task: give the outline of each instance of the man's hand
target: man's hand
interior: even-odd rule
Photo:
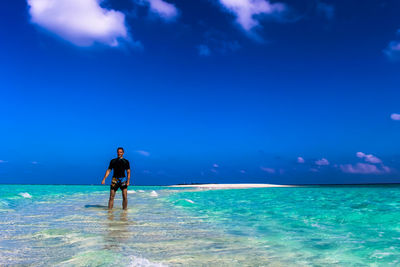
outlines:
[[[111,171],[111,169],[107,169],[104,177],[103,178],[102,182],[101,183],[101,184],[105,184],[105,181],[106,179],[109,175]]]
[[[127,182],[127,186],[129,186],[130,182],[128,180]]]

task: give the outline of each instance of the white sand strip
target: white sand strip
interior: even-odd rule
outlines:
[[[274,187],[298,187],[298,185],[288,185],[268,184],[189,184],[185,185],[171,185],[168,187],[196,187],[200,188],[219,189],[230,189],[249,188],[255,188]]]

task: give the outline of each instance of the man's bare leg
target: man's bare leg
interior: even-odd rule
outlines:
[[[123,209],[126,210],[127,208],[128,203],[127,192],[127,188],[123,189],[122,189],[123,205]]]
[[[110,189],[110,194],[108,206],[108,209],[112,209],[113,207],[114,199],[116,191],[117,190]]]

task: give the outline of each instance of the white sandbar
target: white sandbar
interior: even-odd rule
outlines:
[[[299,187],[296,185],[289,185],[269,184],[187,184],[183,185],[171,185],[168,187],[196,187],[201,188],[220,189],[230,189],[249,188],[255,188],[274,187]]]

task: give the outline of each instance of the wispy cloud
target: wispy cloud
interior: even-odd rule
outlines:
[[[328,160],[326,158],[322,158],[322,159],[315,161],[315,164],[319,166],[325,166],[330,164]]]
[[[218,0],[222,7],[227,11],[233,14],[236,18],[236,22],[241,28],[247,32],[260,25],[260,20],[262,16],[277,16],[286,10],[286,6],[281,3],[271,3],[267,0]]]
[[[272,174],[276,172],[275,169],[261,166],[260,169],[265,172]]]
[[[400,121],[400,114],[394,113],[392,114],[391,115],[391,119],[393,120]]]
[[[40,162],[34,161],[32,161],[31,164],[36,165]]]
[[[339,166],[342,171],[346,173],[359,174],[379,174],[388,173],[390,172],[390,168],[386,166],[383,166],[379,167],[376,165],[371,164],[367,163],[358,163],[354,165],[350,164],[346,164],[342,165]]]
[[[240,49],[242,47],[237,40],[231,39],[229,35],[222,31],[214,29],[208,29],[203,35],[203,40],[201,44],[196,46],[199,56],[209,56],[212,54],[226,54],[230,52],[234,52]]]
[[[218,164],[214,163],[213,166],[214,168],[218,168],[220,166]]]
[[[143,150],[139,150],[135,151],[135,152],[143,156],[148,157],[150,156],[150,152]]]
[[[240,170],[240,173],[245,174],[247,172],[244,170]]]
[[[1,160],[0,159],[0,163],[7,163],[9,161]]]
[[[202,44],[197,46],[196,47],[198,51],[198,54],[201,56],[209,56],[211,54],[211,50],[210,49],[207,45]]]
[[[91,46],[95,43],[100,43],[109,46],[115,47],[119,45],[121,40],[128,40],[129,36],[127,28],[125,24],[125,15],[121,12],[114,10],[101,7],[99,0],[32,0],[27,0],[29,11],[31,18],[31,22],[78,46],[86,47]]]
[[[157,15],[163,20],[167,22],[173,21],[174,20],[178,17],[179,13],[178,9],[175,6],[175,5],[162,0],[137,0],[134,2],[144,5],[148,5],[150,10],[152,13]]]
[[[400,41],[393,41],[389,43],[387,47],[384,51],[385,55],[391,60],[395,61],[400,60]]]
[[[303,157],[298,157],[297,160],[298,163],[305,163],[305,161]]]
[[[335,13],[335,9],[333,5],[322,2],[318,2],[316,6],[317,13],[329,20],[332,20],[334,17]]]
[[[382,161],[378,158],[375,156],[371,154],[366,154],[362,152],[357,152],[356,155],[358,158],[361,158],[370,163],[374,163],[374,164],[378,163],[382,163]]]

